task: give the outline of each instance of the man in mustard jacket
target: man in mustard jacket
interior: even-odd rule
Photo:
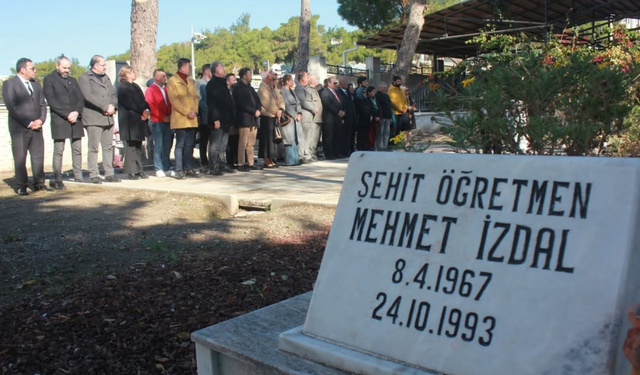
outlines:
[[[188,75],[191,71],[191,60],[182,57],[178,61],[178,72],[168,80],[167,87],[167,93],[172,104],[171,121],[171,129],[176,131],[175,159],[176,175],[176,179],[185,179],[187,175],[194,177],[198,177],[193,165],[193,152],[195,141],[195,133],[198,126],[197,114],[198,116],[199,97],[195,88],[195,81]]]

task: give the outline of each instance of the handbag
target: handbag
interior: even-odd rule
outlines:
[[[292,117],[286,113],[283,113],[281,117],[275,121],[279,124],[279,125],[284,126],[288,125],[292,120]]]
[[[277,122],[274,125],[274,129],[273,142],[277,144],[283,142],[284,137],[283,137],[281,124]]]

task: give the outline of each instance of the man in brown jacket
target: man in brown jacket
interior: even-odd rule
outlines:
[[[199,97],[195,87],[195,82],[189,75],[191,71],[191,60],[182,57],[178,61],[178,72],[168,80],[167,87],[167,94],[172,105],[171,120],[170,118],[171,129],[176,131],[175,159],[176,175],[176,179],[185,179],[187,175],[194,177],[199,177],[195,171],[193,165],[193,152],[195,141],[195,133],[198,126],[197,114],[198,116]]]

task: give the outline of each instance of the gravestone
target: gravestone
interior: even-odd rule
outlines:
[[[351,157],[338,207],[304,326],[281,334],[280,349],[348,372],[372,374],[528,375],[627,375],[630,368],[620,349],[628,326],[625,311],[631,303],[640,301],[638,222],[640,162],[631,159],[424,154],[357,153]]]

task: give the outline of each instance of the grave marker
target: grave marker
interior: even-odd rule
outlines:
[[[425,374],[437,371],[451,375],[627,375],[630,367],[620,351],[626,330],[626,309],[631,303],[640,301],[638,215],[640,187],[640,162],[630,159],[424,154],[357,153],[352,156],[304,328],[282,334],[280,348],[349,371],[392,373],[402,367],[406,373]],[[371,365],[381,359],[388,361],[387,366]]]

